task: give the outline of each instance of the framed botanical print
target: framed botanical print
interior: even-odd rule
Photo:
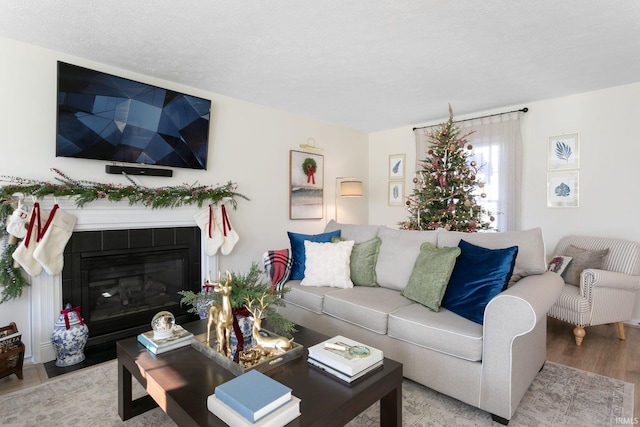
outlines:
[[[549,172],[547,176],[547,199],[549,207],[579,207],[579,171],[565,171],[563,172]]]
[[[389,206],[404,206],[404,181],[389,181],[389,187],[388,202]]]
[[[389,180],[401,180],[405,178],[405,164],[406,158],[405,154],[394,154],[389,156]]]
[[[289,218],[293,220],[304,219],[323,219],[323,202],[324,156],[320,154],[313,154],[294,150],[290,150],[290,171],[289,194]]]
[[[548,169],[576,169],[580,167],[579,133],[574,133],[572,134],[568,134],[550,137],[548,141]]]

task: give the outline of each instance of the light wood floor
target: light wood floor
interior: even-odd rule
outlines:
[[[587,334],[582,345],[578,348],[573,341],[572,325],[549,318],[548,323],[547,350],[548,360],[598,374],[615,378],[635,384],[640,384],[640,327],[625,326],[626,341],[617,339],[613,325],[603,325],[586,328]],[[42,364],[26,365],[23,370],[24,379],[20,380],[14,375],[0,379],[0,395],[17,390],[39,384],[49,379]],[[635,390],[634,415],[640,414],[640,390]]]

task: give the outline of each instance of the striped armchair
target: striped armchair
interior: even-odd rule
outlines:
[[[585,335],[584,327],[615,322],[618,338],[625,340],[624,326],[623,322],[632,318],[637,292],[640,288],[640,244],[623,239],[581,236],[569,236],[561,239],[553,255],[564,255],[577,250],[569,246],[593,251],[609,250],[602,260],[602,269],[586,268],[580,273],[577,285],[566,283],[560,297],[548,312],[548,316],[576,325],[574,332],[576,345],[580,346]],[[569,278],[564,274],[565,281]]]

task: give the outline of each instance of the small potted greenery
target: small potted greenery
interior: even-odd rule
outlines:
[[[236,317],[249,315],[245,311],[244,306],[246,299],[255,300],[265,296],[264,300],[268,305],[264,312],[264,318],[271,332],[291,338],[295,328],[295,324],[280,314],[274,306],[284,306],[284,302],[281,298],[282,294],[287,292],[289,288],[284,288],[279,295],[272,293],[272,286],[264,282],[263,272],[256,262],[252,262],[250,269],[246,274],[231,272],[231,281],[232,291],[230,297],[231,305]],[[206,317],[208,307],[212,304],[221,304],[221,293],[203,289],[199,294],[192,291],[180,291],[181,299],[180,304],[192,305],[188,312],[198,314],[202,318]]]

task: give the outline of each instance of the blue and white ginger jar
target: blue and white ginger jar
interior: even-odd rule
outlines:
[[[89,332],[88,328],[80,314],[80,306],[73,308],[71,304],[67,304],[55,323],[55,327],[51,337],[51,341],[56,352],[56,366],[63,367],[74,365],[85,360],[84,349],[88,338]]]

